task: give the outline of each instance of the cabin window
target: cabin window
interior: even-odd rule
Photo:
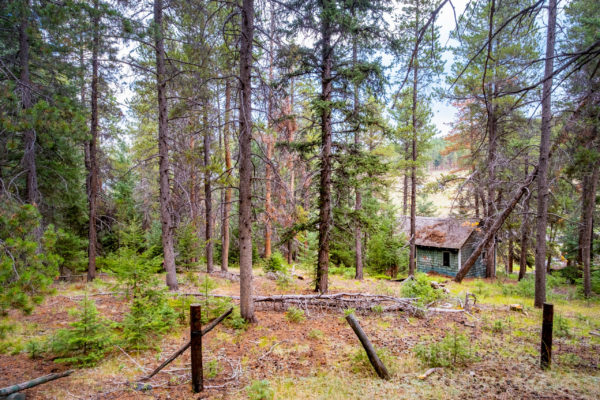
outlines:
[[[443,253],[443,266],[445,267],[449,267],[450,265],[450,253],[446,251],[444,252]]]

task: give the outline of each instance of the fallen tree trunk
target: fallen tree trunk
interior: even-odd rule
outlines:
[[[184,352],[191,345],[191,341],[189,341],[179,349],[162,363],[154,370],[150,374],[145,377],[141,378],[140,381],[145,381],[150,379]],[[233,308],[230,309],[209,323],[201,332],[201,336],[205,335],[213,329],[228,316],[233,312]]]
[[[525,193],[529,192],[528,188],[536,178],[539,170],[539,165],[536,165],[533,171],[526,178],[524,182],[514,195],[509,204],[493,223],[491,227],[487,231],[484,237],[475,250],[463,265],[453,280],[459,283],[462,281],[475,262],[503,224],[507,218],[512,212]],[[554,143],[548,154],[548,160],[550,160],[553,154],[566,136],[567,128],[570,124],[581,111],[582,107],[586,104],[587,100],[586,98],[579,106],[570,118],[569,121],[562,130],[560,135]]]
[[[279,309],[284,310],[291,304],[300,308],[332,308],[343,309],[352,308],[356,310],[369,311],[373,311],[376,306],[383,306],[379,311],[406,311],[418,316],[423,316],[423,310],[419,308],[414,304],[416,298],[399,298],[391,296],[363,293],[337,293],[333,294],[321,294],[299,295],[292,294],[284,295],[262,296],[257,296],[253,298],[255,304],[273,304],[272,308],[275,309],[279,305]],[[208,296],[215,297],[228,297],[234,299],[239,300],[239,296],[217,295],[213,295],[209,294]],[[206,296],[206,293],[179,293],[183,295],[198,296]],[[385,303],[389,303],[389,305],[384,306]]]
[[[73,374],[74,370],[69,370],[59,373],[54,373],[43,376],[21,383],[6,387],[0,389],[0,396],[7,396],[14,393],[54,380]]]
[[[537,166],[529,176],[528,176],[523,184],[514,196],[509,204],[487,231],[484,237],[475,250],[470,256],[457,274],[454,280],[459,283],[462,281],[481,254],[486,247],[493,238],[502,225],[516,206],[522,197],[528,190],[528,188],[535,178],[538,170]]]

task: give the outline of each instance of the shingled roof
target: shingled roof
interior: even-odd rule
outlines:
[[[454,218],[420,217],[416,216],[416,245],[421,246],[456,249],[460,249],[475,229],[477,224],[470,221],[453,219]],[[405,217],[401,222],[401,230],[410,238],[410,217]]]

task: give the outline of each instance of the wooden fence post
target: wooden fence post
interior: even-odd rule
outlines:
[[[352,328],[355,333],[358,337],[366,352],[369,360],[380,378],[388,380],[391,378],[384,364],[379,358],[376,353],[375,349],[367,337],[365,333],[356,319],[353,314],[346,315],[346,320]]]
[[[543,321],[542,325],[541,346],[541,369],[547,369],[551,366],[552,350],[552,341],[553,319],[553,304],[545,303],[543,305]]]
[[[197,304],[190,304],[190,311],[191,349],[191,364],[192,386],[193,392],[197,393],[203,390],[203,377],[202,354],[202,338],[201,315],[201,306]]]

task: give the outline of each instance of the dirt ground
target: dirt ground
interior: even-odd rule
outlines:
[[[424,318],[417,318],[401,312],[378,314],[357,314],[358,318],[374,345],[387,353],[384,359],[392,373],[391,381],[380,381],[360,356],[362,350],[356,337],[346,322],[342,311],[307,310],[304,322],[289,322],[282,311],[257,311],[258,322],[241,331],[220,325],[202,339],[207,389],[199,395],[191,392],[189,350],[149,381],[150,390],[136,390],[136,380],[150,371],[189,339],[188,327],[180,326],[152,349],[141,353],[127,353],[117,348],[95,368],[76,370],[71,376],[24,391],[29,399],[248,399],[248,387],[253,381],[268,380],[276,399],[415,398],[508,399],[600,399],[600,341],[582,333],[555,339],[552,370],[539,370],[539,314],[534,309],[522,314],[509,311],[508,307],[484,302],[477,313],[430,313]],[[478,359],[470,365],[438,370],[425,379],[419,377],[427,368],[414,355],[414,345],[443,337],[450,332],[459,332],[469,337]],[[8,317],[28,327],[21,335],[32,337],[66,326],[71,319],[67,310],[77,305],[79,285],[63,285],[28,316],[13,313]],[[50,359],[33,359],[23,352],[0,355],[0,387],[6,386],[69,368]],[[360,283],[333,276],[332,291],[346,291],[395,294],[397,283],[366,280]],[[126,310],[123,298],[113,295],[98,295],[93,297],[100,312],[115,321],[119,320]],[[309,280],[299,281],[286,290],[280,289],[270,280],[257,276],[255,283],[258,294],[290,292],[310,293]],[[213,293],[237,294],[237,284],[217,279],[219,286]],[[490,329],[495,321],[503,321],[502,329]],[[596,310],[592,312],[592,324],[598,321]],[[187,292],[198,290],[190,286],[181,290]]]

